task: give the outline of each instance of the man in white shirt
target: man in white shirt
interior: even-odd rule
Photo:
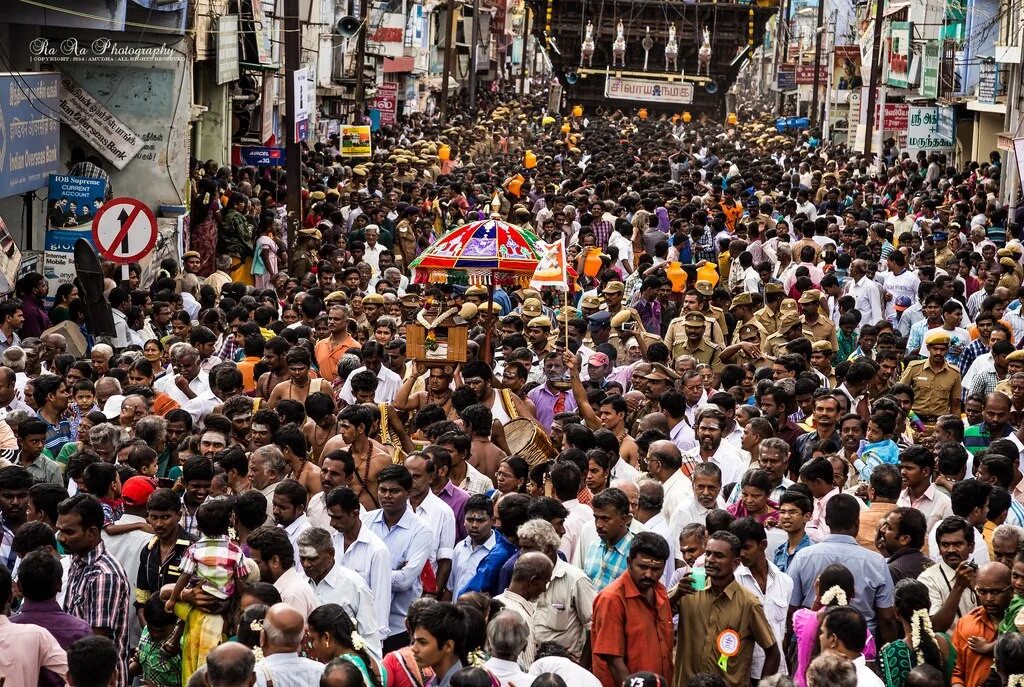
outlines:
[[[551,579],[554,565],[545,554],[537,552],[528,552],[520,556],[514,565],[511,582],[505,592],[493,598],[502,603],[507,610],[517,613],[529,627],[532,623],[537,609],[537,601],[546,589]],[[534,658],[535,648],[531,631],[525,647],[518,659],[520,667],[529,667]]]
[[[527,621],[517,612],[510,610],[500,612],[491,619],[487,627],[487,645],[492,656],[483,665],[498,681],[501,687],[518,687],[532,684],[535,677],[522,671],[517,662],[518,657],[524,652],[531,637],[530,628]]]
[[[174,374],[166,374],[154,383],[154,390],[167,394],[183,408],[189,411],[197,420],[209,413],[212,407],[207,408],[211,402],[217,402],[211,390],[208,373],[200,368],[199,352],[188,343],[179,343],[171,347],[170,356]]]
[[[392,403],[401,387],[402,381],[400,376],[382,364],[385,352],[383,346],[376,341],[368,341],[360,348],[360,357],[363,362],[363,366],[356,369],[349,375],[339,393],[339,397],[350,405],[368,401],[369,399],[357,400],[356,396],[352,389],[352,378],[357,374],[364,371],[370,371],[377,379],[377,385],[372,397],[373,403]]]
[[[328,530],[320,528],[308,528],[298,538],[300,562],[320,605],[331,603],[341,606],[355,625],[356,629],[366,642],[368,650],[376,657],[381,658],[382,638],[374,607],[374,596],[364,580],[355,572],[337,562],[331,534]]]
[[[292,545],[283,529],[277,527],[263,526],[250,533],[246,542],[250,550],[250,558],[258,565],[261,581],[272,583],[279,593],[283,602],[299,612],[305,619],[318,605],[317,598],[304,573],[296,569],[295,555]]]
[[[293,548],[295,556],[295,566],[298,571],[302,571],[299,554],[298,541],[301,534],[312,526],[305,514],[307,498],[307,491],[300,483],[293,479],[285,479],[275,486],[272,499],[272,514],[276,524],[285,531]]]
[[[436,466],[427,453],[416,453],[406,458],[405,465],[412,477],[413,483],[409,493],[409,507],[419,516],[431,526],[434,537],[430,562],[434,572],[436,581],[435,592],[443,592],[447,587],[452,565],[452,555],[455,544],[455,516],[450,506],[433,493],[430,486],[436,475]]]
[[[584,525],[593,522],[593,512],[590,506],[580,503],[577,498],[582,484],[582,478],[579,468],[573,463],[569,461],[556,462],[549,475],[549,480],[552,486],[556,498],[564,505],[568,512],[563,525],[565,532],[562,537],[562,543],[558,550],[568,559],[576,549],[580,533]]]
[[[387,250],[385,246],[377,242],[379,235],[379,228],[376,224],[371,224],[366,226],[364,231],[365,241],[364,259],[370,266],[374,280],[380,273],[379,260],[380,254]]]
[[[663,506],[661,513],[666,519],[670,518],[677,506],[683,501],[693,496],[693,489],[690,479],[681,471],[682,461],[682,454],[677,446],[670,441],[661,440],[652,443],[649,448],[647,456],[648,474],[654,479],[660,482],[664,491]]]
[[[373,592],[375,612],[379,636],[383,638],[388,635],[391,595],[391,578],[392,566],[389,552],[383,541],[363,524],[361,519],[362,509],[359,498],[352,489],[346,486],[341,486],[329,492],[325,500],[327,514],[330,517],[336,562],[355,572],[365,581]]]
[[[882,318],[881,300],[878,289],[875,283],[867,277],[867,263],[863,260],[858,259],[853,261],[850,268],[850,279],[847,284],[846,289],[847,294],[854,297],[856,304],[855,308],[861,313],[861,324],[877,324]]]
[[[497,535],[493,528],[493,522],[491,500],[483,494],[473,494],[466,502],[464,520],[467,536],[455,546],[452,556],[451,573],[448,579],[447,588],[453,599],[457,599],[476,574],[480,565],[492,551],[497,543]]]

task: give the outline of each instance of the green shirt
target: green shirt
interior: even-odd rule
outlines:
[[[160,642],[153,640],[147,627],[142,632],[138,646],[138,661],[142,669],[142,676],[144,681],[157,687],[181,687],[181,653],[168,657],[160,651]]]
[[[1024,596],[1015,594],[998,626],[998,633],[1002,634],[1019,631],[1015,623],[1018,614],[1024,607]]]

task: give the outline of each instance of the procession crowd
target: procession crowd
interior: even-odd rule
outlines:
[[[194,162],[185,254],[160,262],[156,278],[141,283],[142,268],[112,269],[106,290],[115,336],[96,331],[74,284],[51,293],[42,274],[24,276],[0,312],[0,685],[435,687],[1007,686],[1024,685],[1024,258],[1019,210],[999,205],[1000,159],[959,163],[943,153],[903,154],[889,141],[878,161],[801,134],[779,134],[757,103],[740,110],[738,123],[612,114],[545,115],[538,100],[489,101],[478,118],[456,117],[449,128],[419,114],[375,133],[373,158],[346,160],[330,138],[303,151],[303,217],[288,221],[284,170]],[[412,263],[450,231],[471,222],[566,246],[573,288],[568,293],[529,287],[530,274],[418,270]],[[455,257],[480,246],[446,247]]]

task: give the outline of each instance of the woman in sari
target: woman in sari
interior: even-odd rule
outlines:
[[[916,579],[908,578],[899,582],[895,587],[894,606],[903,628],[904,636],[883,646],[879,654],[880,673],[887,687],[904,687],[909,673],[916,665],[927,664],[943,672],[947,681],[950,679],[956,659],[956,653],[949,640],[945,635],[933,632],[929,615],[930,601],[927,587]]]
[[[197,273],[202,277],[209,277],[215,270],[215,259],[217,255],[217,234],[220,221],[220,196],[217,184],[213,179],[203,178],[197,183],[197,192],[192,202],[189,223],[188,249],[198,252],[202,259]]]
[[[770,474],[766,471],[754,468],[747,471],[742,478],[740,484],[740,498],[734,503],[729,505],[727,509],[735,518],[750,517],[767,528],[777,526],[779,517],[778,504],[768,499],[772,490],[772,482]]]
[[[220,246],[219,254],[226,254],[232,258],[230,273],[233,282],[239,282],[249,285],[253,285],[252,265],[254,245],[253,228],[247,215],[249,200],[244,194],[235,192],[229,197],[221,223],[219,240]]]
[[[354,622],[339,604],[328,603],[317,607],[308,617],[308,634],[313,655],[321,662],[327,663],[340,658],[353,664],[359,671],[363,678],[366,687],[383,687],[387,680],[385,671],[378,660],[368,652],[365,640],[357,631]]]

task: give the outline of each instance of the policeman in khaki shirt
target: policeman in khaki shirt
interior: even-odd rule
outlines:
[[[717,326],[716,343],[724,344],[725,340],[724,338],[728,330],[728,324],[725,318],[723,310],[715,306],[711,305],[711,298],[714,292],[714,286],[710,281],[704,280],[698,280],[694,285],[695,290],[698,292],[700,300],[700,312],[709,320],[713,321]]]
[[[721,359],[722,347],[705,338],[706,324],[706,317],[699,312],[690,311],[683,316],[684,338],[675,338],[671,344],[672,358],[677,358],[682,355],[691,355],[700,363],[709,364],[715,372],[720,372],[723,366]]]
[[[913,410],[926,425],[933,425],[940,415],[950,414],[959,415],[961,411],[961,378],[958,370],[947,362],[945,358],[950,344],[950,336],[943,331],[933,331],[926,336],[925,343],[929,354],[927,359],[910,362],[899,383],[911,385],[915,394]]]
[[[821,292],[815,289],[809,289],[802,294],[798,302],[799,306],[799,311],[803,317],[803,335],[812,342],[825,341],[829,342],[833,351],[838,350],[836,327],[832,320],[822,314],[821,305]]]
[[[753,307],[753,298],[751,293],[747,292],[743,292],[734,296],[730,305],[730,310],[737,319],[738,323],[733,333],[731,344],[737,344],[740,340],[739,332],[742,326],[747,325],[753,325],[758,331],[761,336],[762,342],[768,335],[763,326],[754,316]]]
[[[721,357],[723,364],[737,364],[752,363],[757,368],[771,365],[771,361],[764,357],[763,352],[764,336],[759,324],[752,321],[738,326],[734,335],[734,343],[723,351]]]
[[[802,336],[802,318],[794,313],[786,313],[778,319],[778,331],[767,338],[764,343],[763,350],[765,357],[772,359],[776,358],[786,353],[786,344]]]
[[[754,314],[754,318],[760,323],[768,335],[774,334],[777,330],[781,307],[781,301],[784,295],[783,287],[780,284],[770,283],[764,286],[765,305]]]

